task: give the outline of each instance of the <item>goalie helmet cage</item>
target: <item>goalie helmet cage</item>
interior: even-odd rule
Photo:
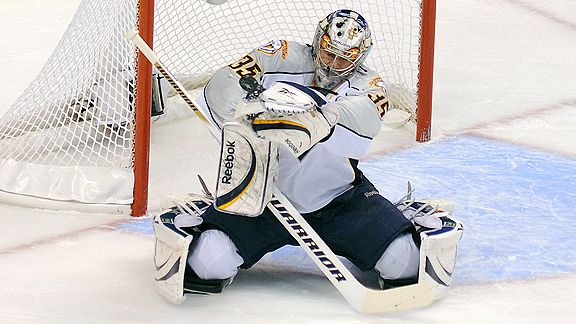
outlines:
[[[416,140],[423,142],[430,138],[435,14],[435,0],[230,0],[220,5],[212,5],[203,0],[83,0],[58,45],[39,74],[0,119],[0,200],[52,209],[69,208],[87,211],[121,212],[139,216],[146,213],[148,201],[148,170],[152,68],[148,62],[125,37],[125,33],[135,28],[154,49],[164,64],[185,84],[235,61],[247,52],[273,39],[283,39],[311,43],[318,21],[334,10],[346,8],[360,12],[370,24],[375,42],[366,64],[379,72],[385,82],[407,90],[392,100],[417,112]]]

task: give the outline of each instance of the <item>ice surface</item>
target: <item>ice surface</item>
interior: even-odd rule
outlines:
[[[576,315],[576,232],[574,206],[576,202],[576,92],[576,4],[571,0],[464,0],[460,1],[438,1],[433,130],[433,142],[416,145],[405,130],[384,129],[378,137],[369,158],[360,165],[382,192],[393,200],[401,196],[406,181],[411,180],[418,196],[449,199],[456,203],[456,214],[466,225],[456,272],[455,284],[448,297],[423,309],[387,314],[368,315],[355,313],[299,248],[286,247],[268,255],[251,270],[241,271],[231,286],[220,296],[188,298],[181,306],[170,305],[153,291],[153,242],[148,218],[131,219],[115,216],[46,211],[0,204],[0,321],[4,323],[92,323],[96,322],[149,323],[155,322],[232,323],[468,323],[573,323]],[[3,76],[0,80],[0,113],[7,109],[40,69],[58,41],[80,0],[5,0],[0,3],[0,60]],[[183,113],[172,120],[158,120],[152,133],[150,208],[157,211],[161,194],[199,190],[195,175],[200,170],[208,182],[213,180],[216,158],[210,137],[189,114]]]

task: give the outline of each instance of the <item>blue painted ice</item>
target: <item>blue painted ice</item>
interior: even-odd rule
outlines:
[[[422,145],[412,149],[372,159],[361,164],[361,168],[383,194],[394,202],[406,189],[406,183],[409,179],[416,190],[415,197],[448,199],[456,203],[455,214],[465,225],[464,237],[460,245],[455,279],[455,283],[474,283],[546,276],[562,272],[576,272],[576,217],[574,209],[576,201],[576,160],[548,153],[490,140],[464,136]]]

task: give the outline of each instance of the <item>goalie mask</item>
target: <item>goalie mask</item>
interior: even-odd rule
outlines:
[[[315,79],[316,85],[324,88],[331,89],[339,83],[352,75],[365,60],[372,46],[372,42],[371,33],[367,23],[363,17],[355,11],[349,10],[338,10],[335,11],[319,22],[313,42],[313,56],[315,68]]]

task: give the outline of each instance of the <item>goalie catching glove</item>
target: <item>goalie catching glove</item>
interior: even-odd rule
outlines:
[[[236,119],[240,124],[251,129],[261,138],[283,144],[296,156],[300,156],[308,150],[315,144],[330,134],[332,128],[338,120],[338,114],[336,110],[330,108],[325,97],[313,89],[295,83],[282,81],[274,83],[269,89],[262,92],[257,100],[241,102],[237,107]]]

